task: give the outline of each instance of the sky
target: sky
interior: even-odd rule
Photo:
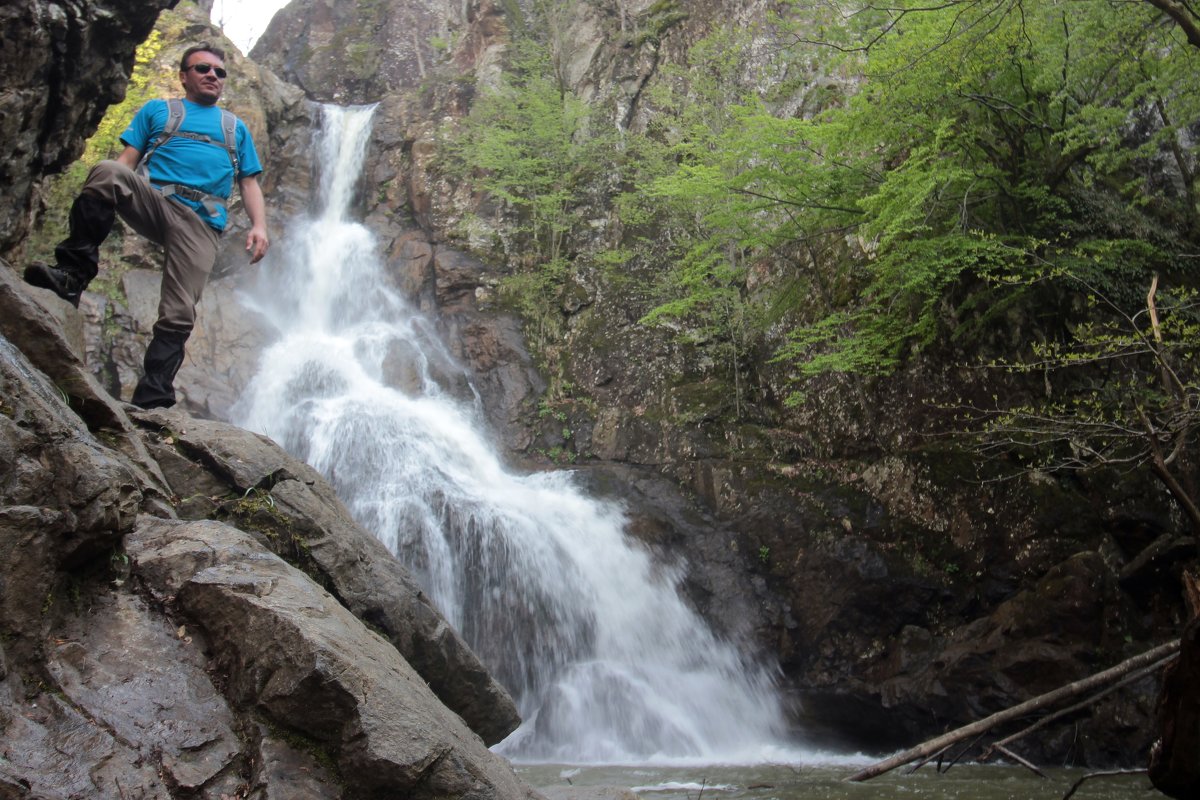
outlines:
[[[254,42],[265,30],[274,13],[287,4],[288,0],[215,0],[211,19],[216,24],[221,25],[225,34],[244,54],[249,52]]]

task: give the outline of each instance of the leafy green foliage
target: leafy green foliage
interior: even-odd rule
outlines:
[[[670,297],[644,319],[648,322],[695,320],[717,297],[748,296],[746,264],[768,261],[791,269],[757,292],[774,321],[786,321],[788,336],[777,357],[801,378],[830,370],[883,375],[901,365],[907,354],[955,335],[960,341],[979,331],[979,317],[966,312],[979,301],[960,288],[984,282],[992,302],[1002,303],[1006,286],[1018,303],[1036,297],[1025,281],[1051,262],[1072,267],[1109,298],[1133,298],[1154,268],[1180,278],[1191,272],[1179,255],[1192,246],[1196,229],[1194,155],[1183,151],[1182,127],[1200,117],[1198,85],[1192,79],[1200,58],[1150,6],[1089,0],[1067,5],[1049,0],[994,0],[931,6],[906,0],[883,7],[828,3],[814,10],[798,2],[775,20],[775,36],[794,45],[774,62],[779,75],[804,67],[813,52],[826,53],[828,74],[863,76],[846,101],[831,93],[828,108],[812,116],[789,116],[787,97],[743,93],[722,77],[733,104],[704,104],[708,61],[698,63],[702,78],[687,96],[703,108],[676,114],[675,167],[652,183],[651,195],[691,209],[696,225],[675,239],[681,258]]]
[[[1158,294],[1156,277],[1143,309],[1128,314],[1089,286],[1087,315],[1070,340],[1036,343],[1030,360],[997,362],[991,366],[1017,373],[1043,375],[1050,397],[1036,404],[1027,403],[968,409],[981,453],[1002,455],[1021,470],[1048,472],[1087,470],[1099,467],[1123,470],[1150,468],[1185,511],[1196,534],[1200,536],[1200,513],[1191,487],[1197,465],[1192,451],[1200,423],[1200,292],[1177,289]]]
[[[512,212],[514,240],[509,253],[520,270],[506,285],[507,292],[530,316],[552,317],[553,298],[571,267],[570,235],[583,221],[581,208],[586,189],[605,161],[611,143],[591,125],[591,110],[582,100],[561,90],[546,49],[526,39],[518,43],[514,69],[499,86],[483,91],[459,129],[450,135],[446,166],[450,173],[469,181]]]

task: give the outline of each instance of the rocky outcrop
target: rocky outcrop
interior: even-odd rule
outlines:
[[[0,735],[7,756],[0,764],[0,786],[16,795],[111,797],[349,797],[396,793],[417,797],[456,796],[518,800],[532,794],[488,748],[518,724],[514,705],[383,546],[355,525],[323,479],[263,438],[177,412],[129,413],[94,384],[50,310],[64,312],[63,302],[20,284],[8,265],[0,263],[0,453],[0,541],[8,564],[0,589],[2,644]]]
[[[335,596],[341,604],[388,640],[439,697],[490,745],[498,742],[515,729],[519,716],[508,693],[495,682],[387,548],[355,522],[324,479],[309,466],[290,457],[270,440],[224,423],[196,419],[178,410],[136,414],[175,496],[185,499],[179,515],[195,519],[226,518],[253,532],[264,545],[301,566],[312,579]]]
[[[134,49],[147,37],[160,11],[174,4],[174,0],[107,0],[84,4],[55,0],[5,3],[0,9],[0,66],[5,76],[5,91],[0,94],[0,137],[6,143],[0,161],[0,184],[6,188],[0,203],[0,257],[17,250],[27,229],[42,176],[61,170],[77,158],[109,105],[121,99],[132,68]]]
[[[251,52],[252,57],[304,91],[315,100],[346,105],[376,102],[400,89],[415,87],[452,64],[458,72],[477,68],[503,29],[500,5],[489,0],[423,0],[419,2],[346,4],[324,0],[300,0],[275,17]]]
[[[235,707],[252,709],[270,726],[300,734],[328,752],[350,797],[402,792],[413,797],[523,798],[529,795],[504,761],[491,753],[462,721],[444,707],[419,675],[397,653],[392,644],[367,628],[332,596],[302,572],[270,554],[252,535],[219,523],[144,519],[126,541],[128,552],[156,600],[174,604],[198,628],[212,654],[214,670],[224,677],[223,693]]]

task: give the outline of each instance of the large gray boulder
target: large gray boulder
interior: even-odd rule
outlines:
[[[145,518],[126,542],[139,574],[162,602],[175,602],[207,638],[230,699],[240,707],[254,709],[275,726],[300,733],[331,753],[351,796],[375,796],[385,791],[415,798],[448,796],[494,800],[515,800],[535,795],[518,781],[508,764],[490,752],[463,721],[444,707],[422,679],[387,641],[366,628],[340,603],[301,572],[271,553],[248,533],[214,521],[183,522]]]

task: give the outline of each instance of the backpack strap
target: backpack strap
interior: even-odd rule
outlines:
[[[156,149],[172,137],[179,136],[222,146],[227,152],[233,168],[233,184],[237,182],[240,169],[236,140],[237,116],[226,109],[220,109],[223,142],[215,142],[209,136],[180,130],[185,117],[185,109],[181,98],[167,99],[168,119],[163,129],[148,147],[135,168],[137,174],[149,180],[149,162]],[[202,204],[210,216],[215,216],[218,208],[224,208],[227,199],[205,193],[194,188],[175,184],[151,184],[166,196],[178,195]]]
[[[135,168],[135,173],[148,179],[149,175],[148,163],[153,154],[161,144],[177,134],[183,122],[185,115],[185,111],[182,100],[178,98],[172,98],[167,101],[168,109],[168,118],[164,128],[147,148]]]
[[[237,117],[231,112],[222,108],[222,129],[224,140],[224,146],[230,158],[234,173],[233,182],[237,182],[240,170],[240,165],[237,153],[236,135]]]

